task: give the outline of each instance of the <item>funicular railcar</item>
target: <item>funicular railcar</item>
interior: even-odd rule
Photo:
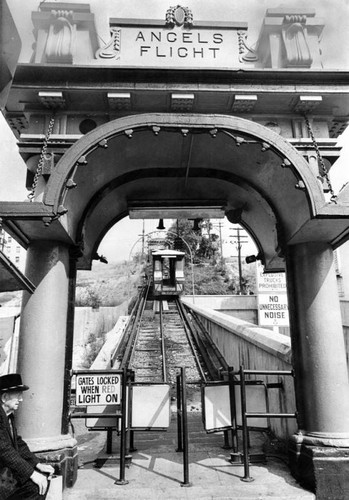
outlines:
[[[155,297],[168,296],[176,296],[182,294],[184,291],[184,262],[185,252],[168,249],[153,251],[152,253],[153,269],[153,294]]]

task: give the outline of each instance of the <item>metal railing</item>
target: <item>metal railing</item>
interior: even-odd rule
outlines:
[[[250,482],[254,480],[250,475],[249,445],[248,426],[248,418],[297,418],[297,413],[281,413],[259,412],[248,412],[246,406],[247,406],[246,395],[246,375],[269,375],[294,376],[293,370],[288,371],[286,370],[254,370],[244,369],[243,365],[241,365],[239,371],[231,372],[235,376],[239,376],[239,380],[231,379],[233,384],[240,384],[241,410],[242,430],[243,452],[244,476],[241,480],[246,482]]]

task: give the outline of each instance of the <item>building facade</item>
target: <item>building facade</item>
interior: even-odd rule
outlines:
[[[25,270],[25,265],[26,253],[23,247],[11,236],[7,234],[4,230],[0,229],[0,251],[3,252],[6,257],[22,272]]]

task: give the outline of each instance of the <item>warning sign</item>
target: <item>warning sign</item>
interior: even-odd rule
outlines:
[[[264,273],[262,264],[258,264],[257,270],[258,300],[259,305],[258,307],[259,325],[264,326],[271,326],[275,327],[284,326],[289,326],[289,317],[287,297],[286,276],[284,272],[276,273]]]
[[[119,374],[109,373],[89,374],[87,371],[86,374],[80,374],[76,376],[76,406],[103,405],[111,405],[120,404],[121,386],[121,378]]]
[[[289,317],[287,299],[287,295],[284,293],[260,293],[259,296],[259,324],[265,326],[289,326]]]
[[[285,273],[263,273],[263,267],[259,264],[257,273],[258,273],[257,279],[258,285],[258,291],[263,293],[264,292],[286,292],[286,280]]]

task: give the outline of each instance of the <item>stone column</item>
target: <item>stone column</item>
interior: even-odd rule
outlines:
[[[69,432],[69,419],[70,403],[71,381],[71,375],[73,356],[74,334],[75,303],[77,267],[77,259],[78,257],[76,249],[71,249],[70,254],[68,297],[67,323],[66,334],[65,374],[64,393],[63,403],[62,426],[62,433],[65,434]]]
[[[310,242],[289,247],[287,253],[287,276],[290,310],[291,334],[292,343],[299,431],[298,435],[294,437],[291,458],[295,475],[305,484],[317,489],[319,485],[319,476],[325,487],[331,484],[332,476],[326,474],[326,465],[336,457],[340,462],[342,453],[337,449],[349,447],[349,385],[340,307],[334,264],[334,256],[331,246],[322,242]],[[329,498],[327,490],[323,497],[319,494],[319,498]],[[344,456],[348,456],[348,450],[343,450]],[[349,463],[347,458],[346,468]]]
[[[34,452],[44,452],[49,449],[54,461],[53,457],[55,450],[57,460],[69,450],[68,455],[72,455],[71,450],[76,448],[76,441],[68,434],[62,434],[62,419],[66,350],[66,337],[69,283],[69,251],[68,247],[58,242],[44,241],[36,241],[30,245],[27,255],[26,274],[36,287],[36,291],[32,295],[25,293],[23,297],[18,354],[18,371],[22,374],[23,382],[31,387],[25,394],[17,420],[22,435]]]

